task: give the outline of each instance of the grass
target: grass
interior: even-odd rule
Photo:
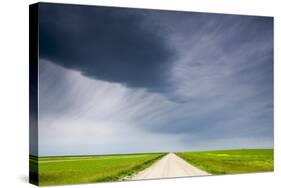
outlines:
[[[258,172],[262,172],[273,171],[274,166],[273,153],[273,149],[243,149],[241,150],[225,150],[215,151],[193,152],[186,152],[176,153],[177,155],[185,160],[191,164],[199,168],[212,174],[228,174],[243,173]]]
[[[36,174],[38,168],[39,185],[56,185],[67,184],[88,183],[92,182],[115,181],[120,180],[146,168],[151,165],[151,164],[166,154],[163,153],[156,153],[152,154],[138,154],[116,155],[85,156],[71,156],[49,157],[38,157],[30,156],[30,168],[31,174]]]

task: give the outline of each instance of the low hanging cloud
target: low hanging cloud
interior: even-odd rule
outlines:
[[[174,101],[185,102],[189,100],[175,92],[172,74],[175,68],[189,71],[187,77],[193,69],[208,65],[212,69],[216,69],[221,72],[219,63],[223,61],[223,65],[247,63],[255,65],[254,61],[258,61],[266,56],[273,56],[272,18],[266,17],[243,16],[181,12],[147,10],[122,8],[63,5],[51,5],[42,3],[40,7],[39,29],[40,51],[40,58],[49,60],[61,66],[78,71],[85,76],[95,79],[122,84],[127,87],[134,88],[141,88],[164,95]],[[245,62],[248,52],[254,52],[249,62]],[[175,65],[184,62],[186,67]],[[186,79],[186,84],[192,81]],[[241,71],[246,68],[243,64]]]
[[[149,28],[142,27],[143,17],[143,10],[134,9],[102,7],[75,6],[67,5],[53,5],[43,4],[40,7],[40,17],[39,21],[40,29],[40,58],[51,60],[61,66],[80,71],[83,75],[97,79],[112,82],[121,83],[129,87],[144,88],[154,91],[159,91],[166,86],[165,79],[162,78],[166,76],[169,69],[174,55],[173,52],[165,42],[163,37]]]

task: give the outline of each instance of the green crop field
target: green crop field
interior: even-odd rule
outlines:
[[[160,158],[166,154],[163,153],[156,153],[152,154],[138,154],[116,155],[90,156],[73,156],[51,157],[38,157],[30,156],[30,163],[31,175],[35,175],[38,168],[39,180],[39,185],[52,185],[67,184],[86,183],[93,182],[112,181],[116,181],[129,176],[135,173],[144,169]]]
[[[193,165],[212,174],[230,174],[239,173],[258,172],[262,172],[273,171],[274,162],[273,157],[273,149],[243,149],[241,150],[225,150],[215,151],[193,152],[186,152],[176,153],[177,155]]]

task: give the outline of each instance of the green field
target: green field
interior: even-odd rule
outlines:
[[[148,167],[156,161],[163,157],[166,153],[131,154],[118,155],[74,156],[41,157],[30,156],[30,174],[31,182],[40,185],[52,185],[71,184],[97,182],[112,181],[117,181],[128,177]],[[184,152],[176,153],[177,155],[196,167],[197,167],[212,174],[232,174],[239,173],[260,172],[273,171],[273,149],[244,149],[242,150],[226,150],[214,151],[192,152]]]
[[[243,149],[241,150],[225,150],[215,151],[193,152],[188,152],[176,153],[177,155],[185,160],[191,164],[203,170],[212,174],[230,174],[241,173],[258,172],[262,172],[273,171],[274,162],[273,157],[273,149]]]
[[[30,155],[30,163],[31,177],[36,176],[36,172],[38,167],[39,173],[39,185],[51,185],[68,184],[87,183],[91,182],[114,181],[120,180],[122,179],[144,169],[160,158],[166,154],[163,153],[157,153],[153,154],[136,154],[118,155],[84,156],[73,156],[51,157],[42,157],[38,158]],[[36,182],[36,177],[34,181]]]

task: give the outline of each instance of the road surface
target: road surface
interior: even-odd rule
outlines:
[[[131,178],[133,180],[153,179],[166,178],[179,177],[198,176],[202,176],[211,175],[193,166],[182,159],[173,153],[169,153],[151,166],[144,170],[140,172]]]

